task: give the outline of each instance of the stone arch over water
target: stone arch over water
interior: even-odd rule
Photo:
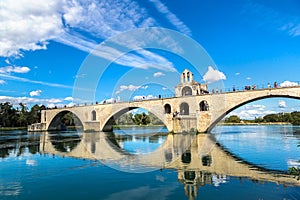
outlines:
[[[71,113],[72,116],[74,121],[72,122],[75,126],[79,126],[83,127],[83,123],[79,116],[72,112],[68,110],[62,110],[53,117],[50,122],[48,127],[47,128],[48,131],[65,130],[66,130],[66,126],[64,122],[62,120],[65,115],[69,113]]]
[[[217,118],[211,123],[209,127],[208,127],[206,132],[210,132],[216,125],[219,122],[228,114],[234,110],[240,107],[250,103],[253,102],[260,100],[272,98],[283,98],[300,100],[300,96],[294,96],[287,94],[276,94],[272,95],[266,94],[268,95],[258,96],[254,96],[254,97],[244,101],[242,100],[240,100],[240,102],[236,104],[229,104],[229,108],[228,106],[225,111]]]

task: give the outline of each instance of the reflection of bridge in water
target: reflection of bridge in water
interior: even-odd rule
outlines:
[[[168,134],[164,143],[157,149],[150,154],[134,155],[129,153],[120,148],[115,136],[111,133],[85,133],[81,136],[75,135],[68,136],[69,135],[57,134],[43,134],[41,138],[40,147],[40,152],[58,155],[65,157],[69,157],[98,160],[114,168],[118,167],[118,169],[126,171],[138,170],[148,168],[145,170],[168,168],[177,170],[178,174],[178,179],[184,186],[186,194],[190,197],[197,196],[197,192],[198,188],[206,184],[212,184],[214,177],[230,176],[242,178],[248,178],[254,181],[269,182],[273,182],[278,184],[291,185],[300,185],[300,181],[295,177],[280,171],[269,170],[261,167],[259,167],[237,158],[217,144],[213,135],[201,134],[195,136],[188,134]]]

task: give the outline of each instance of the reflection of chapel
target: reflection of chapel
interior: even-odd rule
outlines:
[[[201,84],[195,81],[193,76],[194,76],[189,70],[185,69],[182,73],[180,78],[180,82],[175,88],[175,95],[176,97],[193,95],[197,95],[204,94],[208,93],[208,89],[207,84]]]

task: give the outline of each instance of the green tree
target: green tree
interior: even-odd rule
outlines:
[[[281,121],[279,115],[280,114],[267,114],[269,115],[265,115],[263,118],[265,122],[280,122]]]
[[[28,109],[26,105],[22,103],[19,103],[20,108],[19,112],[19,116],[17,122],[18,120],[18,124],[21,128],[21,126],[27,126],[29,124],[28,121]]]
[[[17,116],[17,111],[9,102],[5,102],[0,104],[0,125],[4,127],[12,127],[16,126]]]
[[[225,119],[225,123],[240,123],[241,121],[241,119],[236,115],[231,115],[231,116]]]
[[[137,114],[134,115],[133,120],[136,125],[146,125],[150,123],[150,120],[149,115],[148,115],[143,112],[142,114],[137,113]]]

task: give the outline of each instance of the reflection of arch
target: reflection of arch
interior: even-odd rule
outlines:
[[[212,162],[212,159],[210,155],[206,155],[202,157],[202,165],[205,166],[210,166]]]
[[[46,129],[50,131],[57,130],[66,130],[66,121],[63,121],[63,117],[67,114],[69,113],[73,114],[71,116],[72,118],[68,120],[73,120],[69,122],[69,124],[77,126],[79,126],[83,127],[83,123],[82,122],[78,116],[72,112],[71,112],[68,110],[63,110],[55,115],[49,124],[48,129]]]
[[[165,104],[164,108],[165,112],[165,114],[170,114],[171,112],[171,108],[170,104]]]
[[[187,150],[186,152],[182,154],[181,159],[182,163],[186,163],[187,164],[191,162],[191,154],[190,150]]]
[[[208,111],[209,110],[209,106],[207,102],[207,101],[204,100],[199,103],[200,111]]]
[[[185,180],[192,181],[194,181],[196,177],[196,175],[195,171],[184,171],[184,176]]]
[[[247,101],[242,102],[239,104],[235,105],[232,107],[228,109],[218,117],[218,118],[213,121],[212,122],[205,132],[209,132],[214,128],[216,124],[222,120],[225,116],[234,110],[242,106],[252,102],[264,99],[273,98],[286,98],[300,100],[300,97],[296,96],[284,95],[279,95],[274,94],[270,95],[262,96],[251,99]]]
[[[182,96],[187,96],[192,95],[192,90],[189,86],[185,86],[182,90]]]
[[[81,142],[81,138],[78,134],[77,132],[75,133],[65,133],[51,134],[49,135],[50,139],[51,142],[55,149],[60,152],[70,152]]]
[[[189,115],[189,105],[187,103],[183,102],[182,104],[181,102],[180,109],[180,114],[183,115]]]
[[[96,111],[94,109],[92,112],[92,121],[95,121],[96,119]]]

